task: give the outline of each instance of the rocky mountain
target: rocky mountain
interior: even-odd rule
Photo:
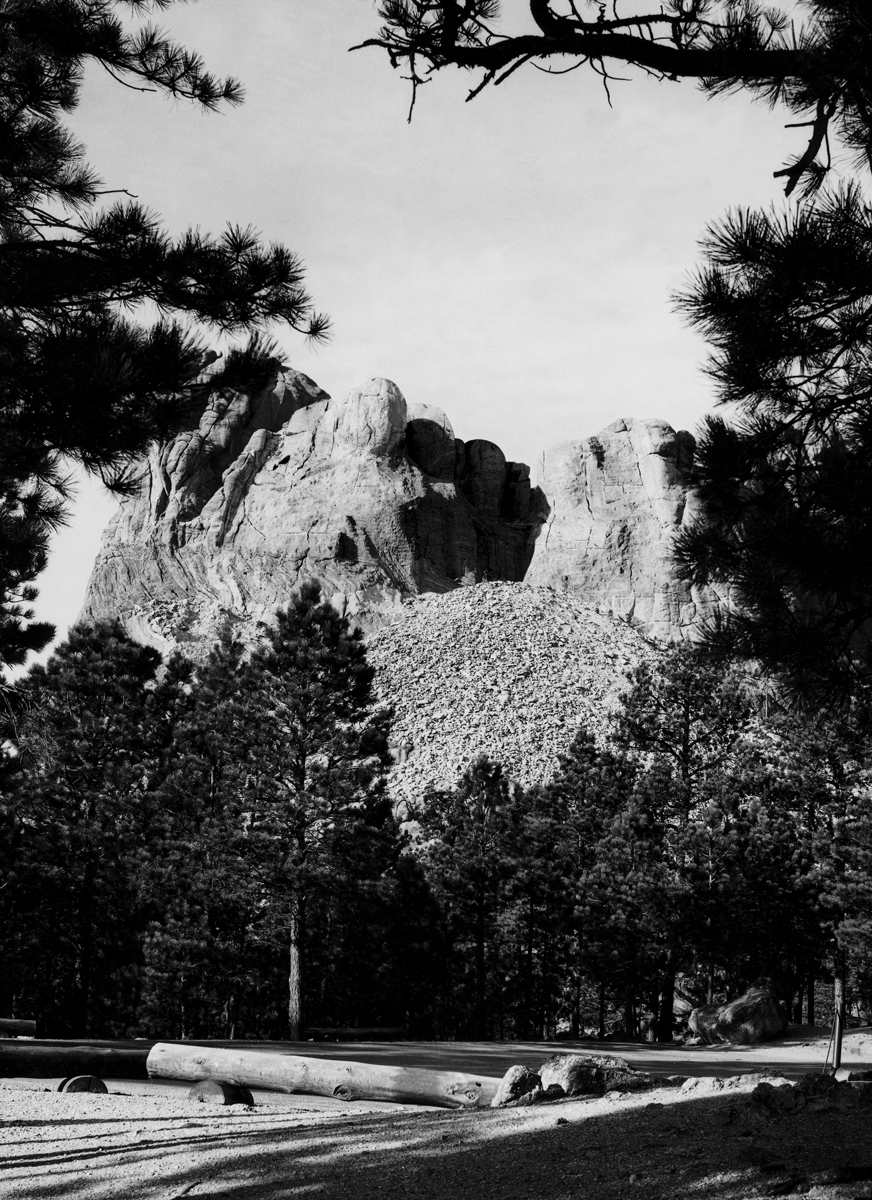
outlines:
[[[285,370],[262,394],[214,393],[197,427],[154,449],[143,470],[137,494],[124,500],[108,528],[89,583],[83,619],[119,616],[133,635],[162,648],[210,635],[223,614],[231,613],[250,626],[272,615],[303,580],[316,579],[332,602],[365,629],[380,625],[405,595],[449,591],[461,584],[490,579],[517,581],[524,579],[547,508],[541,492],[531,486],[528,466],[509,462],[493,442],[457,440],[444,413],[433,407],[408,405],[393,382],[371,379],[338,404],[303,374]]]
[[[407,403],[394,383],[373,378],[338,403],[301,373],[283,369],[259,395],[215,391],[198,424],[152,452],[144,466],[137,494],[123,500],[107,531],[91,578],[82,617],[119,616],[134,636],[162,648],[209,637],[226,613],[249,628],[269,618],[303,580],[316,579],[336,606],[369,631],[383,626],[408,598],[490,580],[550,586],[664,641],[682,638],[719,603],[717,596],[693,593],[676,578],[670,559],[671,537],[692,512],[686,475],[693,456],[693,438],[659,421],[618,421],[594,438],[563,443],[543,455],[536,487],[525,464],[509,462],[493,442],[457,440],[443,411]]]

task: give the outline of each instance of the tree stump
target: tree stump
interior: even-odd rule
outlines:
[[[65,1078],[60,1083],[57,1090],[64,1093],[83,1092],[107,1094],[108,1090],[103,1080],[96,1076],[90,1075],[79,1075]]]
[[[227,1106],[239,1104],[254,1106],[254,1101],[251,1091],[245,1086],[212,1079],[207,1079],[195,1083],[188,1093],[188,1098],[200,1102]]]

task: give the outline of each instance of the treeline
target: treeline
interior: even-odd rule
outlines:
[[[58,1036],[298,1037],[315,1028],[390,1026],[420,1037],[526,1038],[591,1033],[672,1038],[676,994],[697,1003],[734,994],[755,978],[767,976],[797,1016],[808,1016],[816,982],[842,980],[859,1008],[872,1008],[872,809],[869,802],[872,721],[861,705],[827,720],[765,714],[745,677],[689,649],[664,653],[657,669],[638,668],[604,746],[581,729],[549,786],[524,790],[485,758],[471,765],[454,789],[427,794],[399,821],[388,800],[390,712],[376,704],[363,642],[313,588],[306,588],[247,655],[228,625],[202,663],[174,654],[166,663],[114,625],[80,628],[20,685],[24,707],[7,719],[1,763],[3,884],[0,890],[0,1006],[6,1014],[39,1015]]]

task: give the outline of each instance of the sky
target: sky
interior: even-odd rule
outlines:
[[[391,378],[409,400],[443,407],[459,437],[494,440],[511,459],[532,463],[544,446],[593,434],[619,417],[657,417],[692,431],[714,403],[711,385],[704,375],[705,345],[674,313],[669,298],[689,279],[706,226],[731,208],[785,203],[773,173],[802,143],[803,130],[784,130],[789,117],[739,96],[707,100],[691,83],[660,82],[623,69],[630,80],[611,84],[611,107],[600,79],[587,68],[554,78],[527,66],[465,104],[476,77],[447,69],[421,90],[409,125],[410,86],[377,49],[348,50],[377,32],[379,23],[372,0],[204,0],[169,8],[159,21],[178,41],[199,51],[212,71],[242,79],[246,104],[210,115],[181,102],[124,88],[99,67],[88,70],[80,105],[69,121],[108,187],[131,191],[177,235],[192,226],[217,234],[229,223],[252,227],[301,256],[314,304],[334,320],[329,344],[315,348],[292,331],[274,331],[286,361],[338,398],[371,375]],[[101,535],[115,504],[95,482],[82,481],[68,527],[54,539],[48,570],[40,577],[37,615],[64,632],[78,614]],[[504,11],[519,31],[530,27],[524,0],[505,0]]]

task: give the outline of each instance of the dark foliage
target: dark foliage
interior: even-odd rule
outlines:
[[[377,10],[384,23],[377,35],[363,44],[385,50],[393,67],[407,67],[414,91],[437,71],[449,66],[480,72],[470,100],[489,84],[498,85],[525,64],[556,75],[588,65],[607,85],[614,66],[633,65],[661,80],[697,79],[710,94],[743,89],[770,104],[783,103],[810,127],[808,146],[776,174],[785,176],[788,194],[798,185],[816,187],[828,168],[830,126],[865,165],[872,153],[869,113],[872,108],[872,41],[865,0],[806,0],[795,9],[783,10],[751,0],[672,0],[645,13],[634,6],[605,8],[597,3],[576,4],[553,0],[529,0],[529,30],[519,32],[509,19],[503,20],[499,0],[382,0]]]
[[[712,229],[704,246],[707,264],[680,300],[681,307],[714,347],[709,369],[718,386],[721,401],[736,406],[736,419],[708,418],[702,430],[694,468],[704,514],[678,538],[677,555],[684,575],[695,582],[728,585],[735,611],[726,625],[713,631],[713,641],[726,652],[756,659],[782,678],[809,707],[831,706],[868,685],[871,664],[872,579],[868,567],[872,542],[872,417],[872,360],[870,356],[872,211],[853,186],[781,216],[740,211]]]
[[[62,119],[76,107],[86,66],[101,66],[122,83],[190,100],[208,109],[242,100],[238,83],[212,77],[197,55],[175,44],[154,25],[128,27],[124,20],[166,9],[173,0],[9,0],[0,17],[0,393],[0,665],[18,663],[49,640],[52,630],[30,622],[34,580],[44,566],[47,541],[63,517],[66,495],[64,462],[77,462],[120,490],[130,485],[130,464],[152,439],[166,437],[205,402],[204,369],[214,358],[190,322],[232,332],[257,330],[279,321],[318,339],[324,336],[328,322],[313,311],[298,258],[280,245],[265,246],[252,230],[230,228],[217,238],[194,230],[173,241],[160,227],[158,218],[137,202],[120,201],[98,208],[106,189],[84,160],[84,152]],[[258,386],[274,351],[257,337],[226,366],[233,386]],[[146,300],[159,309],[159,320],[148,327],[136,318]],[[238,376],[243,360],[251,367],[246,381]]]
[[[21,687],[25,708],[10,733],[17,751],[16,770],[6,773],[4,801],[15,843],[6,843],[7,872],[1,893],[3,941],[3,1003],[6,1010],[36,1013],[57,1036],[125,1035],[137,998],[140,949],[137,935],[143,921],[137,882],[139,862],[153,838],[145,795],[153,758],[154,735],[148,692],[161,657],[154,651],[131,642],[119,627],[109,624],[90,629],[75,629],[45,667],[35,667]]]

